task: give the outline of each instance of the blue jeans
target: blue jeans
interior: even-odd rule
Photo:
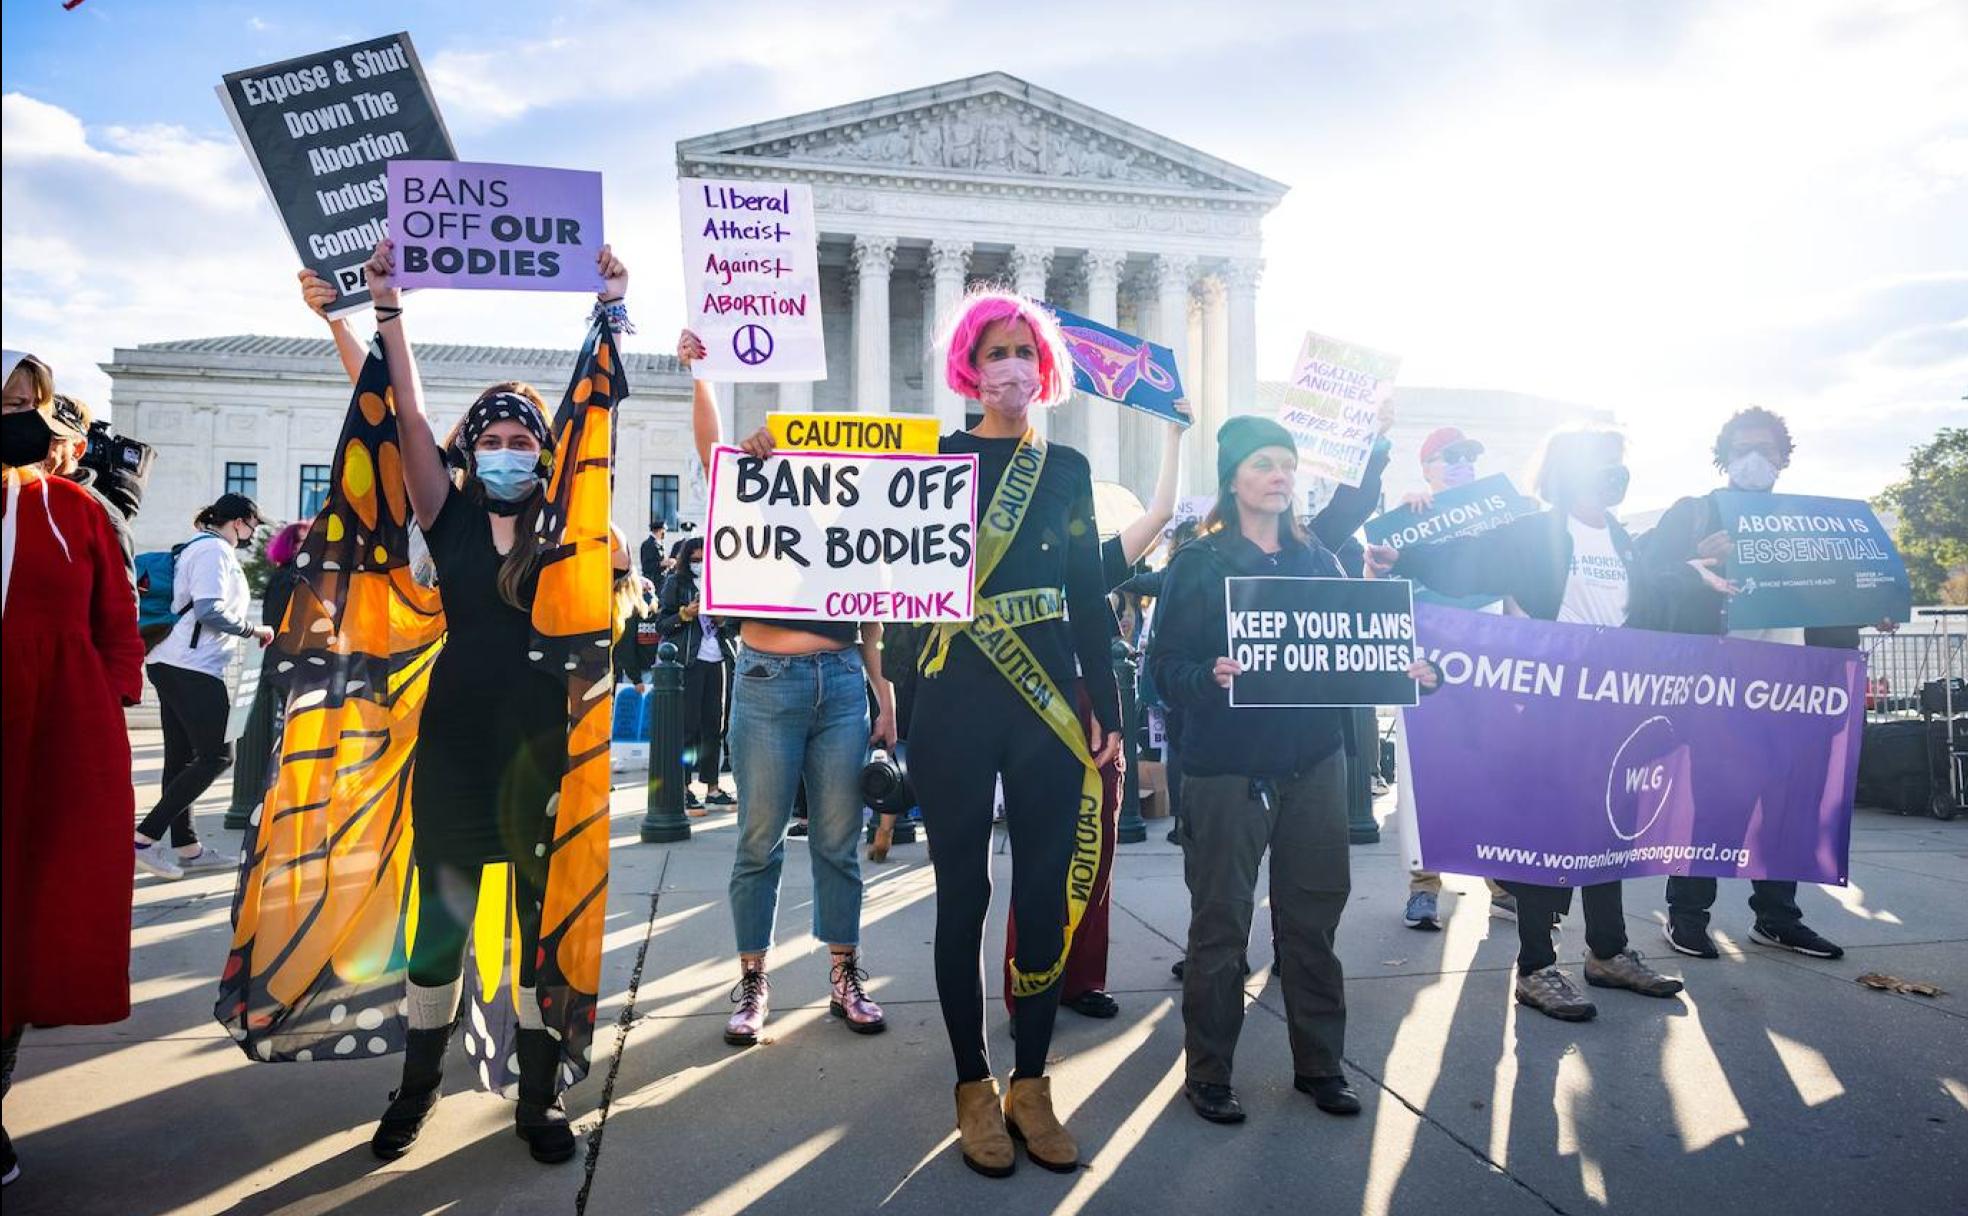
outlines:
[[[869,755],[869,721],[864,667],[857,648],[785,657],[743,648],[737,660],[728,742],[738,797],[738,839],[729,892],[739,953],[760,954],[772,945],[787,831],[800,782],[804,779],[809,819],[808,849],[813,872],[813,934],[829,946],[858,946],[863,888],[857,853],[863,806],[858,777]]]

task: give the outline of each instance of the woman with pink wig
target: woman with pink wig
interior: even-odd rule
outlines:
[[[1030,412],[1063,401],[1071,390],[1071,364],[1054,318],[1040,304],[1001,290],[971,295],[947,339],[946,382],[983,408],[973,428],[943,437],[942,452],[978,455],[977,614],[970,623],[936,626],[924,649],[910,728],[910,765],[933,850],[937,887],[936,980],[957,1069],[956,1101],[961,1153],[970,1168],[992,1177],[1012,1172],[1016,1136],[1034,1164],[1063,1173],[1078,1168],[1078,1147],[1054,1115],[1045,1068],[1068,950],[1093,896],[1103,833],[1100,768],[1117,757],[1121,740],[1118,695],[1108,652],[1115,625],[1107,604],[1088,462],[1081,453],[1041,438]],[[1018,937],[1011,975],[1017,1064],[1001,1103],[986,1049],[981,951],[989,900],[994,791],[1001,780],[1013,863],[1012,913]],[[1082,678],[1095,721],[1084,725],[1073,694]]]

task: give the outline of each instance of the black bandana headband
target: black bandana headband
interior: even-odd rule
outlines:
[[[475,449],[477,441],[490,426],[499,421],[517,421],[536,439],[543,451],[550,452],[553,445],[547,422],[541,411],[525,397],[509,392],[500,392],[481,399],[473,404],[461,425],[457,443],[464,454]]]

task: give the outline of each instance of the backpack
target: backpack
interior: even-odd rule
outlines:
[[[156,551],[139,554],[134,559],[138,593],[138,626],[147,653],[165,638],[186,610],[174,607],[175,562],[185,549],[203,539],[220,539],[211,533],[200,534],[165,551]]]

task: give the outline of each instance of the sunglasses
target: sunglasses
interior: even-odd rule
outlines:
[[[1437,454],[1433,459],[1448,464],[1473,464],[1478,458],[1477,454],[1465,449],[1451,448]]]

